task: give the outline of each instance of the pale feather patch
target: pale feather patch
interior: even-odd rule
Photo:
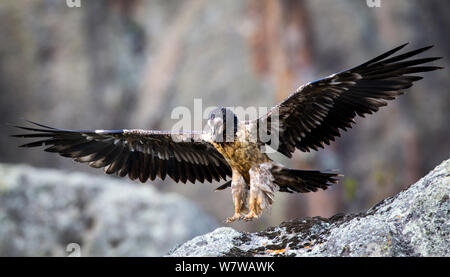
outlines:
[[[274,178],[271,173],[272,163],[268,162],[252,168],[249,172],[250,176],[250,197],[253,197],[259,207],[257,211],[259,216],[263,210],[270,207],[274,200],[274,195],[276,188],[274,182]]]

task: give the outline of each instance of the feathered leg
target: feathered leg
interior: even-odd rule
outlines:
[[[229,223],[238,220],[243,219],[244,215],[248,210],[246,205],[248,192],[247,185],[244,179],[240,173],[233,169],[232,175],[232,179],[231,188],[234,205],[234,216],[227,218],[226,222]]]
[[[250,212],[245,216],[244,220],[248,221],[250,220],[257,219],[261,215],[263,210],[270,207],[273,202],[274,196],[275,186],[273,182],[274,180],[271,171],[272,163],[265,163],[253,168],[249,170],[250,178],[250,187],[249,206]]]

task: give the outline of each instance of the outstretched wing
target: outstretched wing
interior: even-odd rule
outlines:
[[[58,153],[62,156],[69,157],[78,162],[86,163],[95,168],[104,168],[105,173],[110,174],[115,173],[122,177],[128,175],[131,180],[139,179],[142,183],[148,180],[154,180],[157,176],[164,180],[166,176],[170,176],[176,183],[180,181],[184,183],[188,180],[193,183],[197,180],[201,182],[214,180],[218,181],[232,175],[230,167],[221,154],[209,143],[202,139],[202,132],[184,132],[175,133],[164,131],[138,130],[97,130],[91,131],[58,129],[31,122],[38,127],[29,127],[15,126],[21,129],[32,132],[25,134],[13,135],[14,137],[33,138],[38,140],[20,146],[23,147],[35,147],[45,145],[49,146],[45,151]]]
[[[396,52],[403,48],[406,43],[356,67],[307,84],[301,87],[276,106],[271,109],[269,113],[256,120],[256,126],[264,126],[269,131],[272,125],[277,125],[273,129],[279,132],[277,151],[291,158],[296,148],[302,151],[316,150],[340,136],[340,130],[345,130],[352,127],[353,119],[358,115],[363,117],[367,114],[371,114],[387,104],[386,100],[392,100],[397,96],[403,94],[403,90],[412,86],[414,82],[423,78],[412,74],[436,70],[442,67],[422,65],[440,59],[440,57],[423,58],[410,60],[405,60],[429,49],[433,46],[426,47],[391,57]],[[278,124],[273,124],[274,118],[279,120]]]

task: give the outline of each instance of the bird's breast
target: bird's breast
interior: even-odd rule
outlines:
[[[233,141],[235,142],[219,143],[214,143],[215,148],[223,155],[232,168],[236,169],[242,174],[248,174],[248,171],[253,167],[259,164],[270,161],[265,153],[261,152],[260,145],[246,141]]]

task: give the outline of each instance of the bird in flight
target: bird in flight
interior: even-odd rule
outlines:
[[[352,127],[355,117],[373,113],[401,94],[415,82],[423,78],[415,74],[436,70],[442,67],[423,65],[441,58],[437,57],[409,59],[431,48],[432,46],[422,48],[401,54],[395,54],[407,45],[404,44],[355,67],[303,85],[264,115],[254,120],[239,121],[236,115],[228,108],[217,108],[210,113],[205,130],[196,132],[130,129],[112,130],[77,130],[59,129],[32,122],[33,126],[14,126],[29,132],[12,136],[35,140],[20,147],[48,146],[45,151],[58,153],[62,156],[71,158],[77,162],[86,163],[95,168],[103,168],[105,173],[128,177],[133,180],[138,179],[142,182],[160,177],[163,181],[168,175],[176,182],[211,182],[232,179],[216,189],[222,190],[230,186],[234,205],[234,215],[228,218],[227,222],[256,219],[273,203],[275,191],[304,193],[327,189],[330,185],[337,183],[340,175],[335,172],[323,172],[316,170],[291,169],[271,160],[262,147],[276,145],[276,151],[290,158],[296,149],[303,151],[318,150],[340,136],[340,132]],[[263,128],[270,131],[269,139],[262,139],[258,132]]]

